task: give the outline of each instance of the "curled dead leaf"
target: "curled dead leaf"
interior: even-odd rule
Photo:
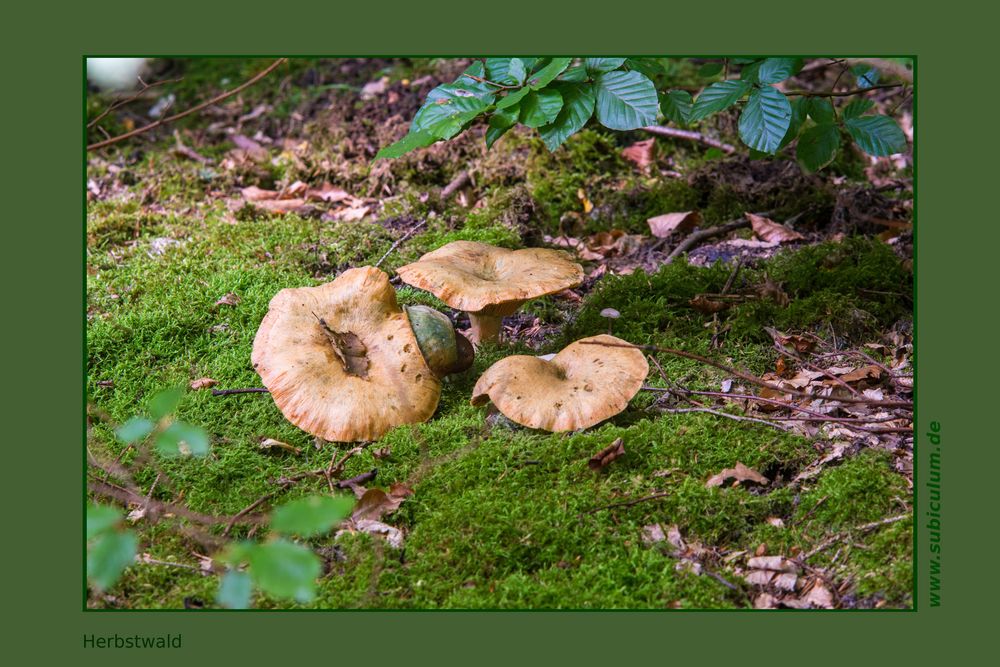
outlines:
[[[707,480],[706,487],[709,488],[719,486],[729,479],[735,479],[737,483],[744,482],[751,482],[763,485],[769,484],[770,480],[762,475],[758,472],[746,466],[739,461],[734,468],[728,468],[721,471]]]
[[[609,445],[592,456],[588,461],[588,465],[591,470],[599,470],[604,468],[612,462],[625,454],[622,438],[618,438]]]
[[[654,157],[655,139],[651,138],[646,140],[636,142],[621,151],[623,158],[632,162],[641,169],[645,169],[654,162]]]
[[[189,386],[191,390],[198,390],[211,387],[219,383],[215,380],[208,377],[203,377],[192,381]]]
[[[649,218],[647,222],[650,228],[652,235],[658,238],[662,238],[667,237],[674,233],[687,232],[700,225],[702,221],[700,213],[696,211],[685,211],[683,212],[673,212]]]
[[[785,243],[794,241],[805,240],[802,235],[768,218],[750,213],[745,214],[750,223],[754,232],[759,238],[765,241],[775,243]]]

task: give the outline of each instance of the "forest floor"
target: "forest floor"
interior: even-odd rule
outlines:
[[[818,175],[807,175],[790,159],[750,160],[741,146],[732,156],[701,143],[660,138],[622,153],[650,135],[585,129],[552,154],[534,134],[511,132],[487,153],[479,126],[454,140],[368,167],[378,148],[400,137],[429,89],[461,72],[462,61],[295,60],[245,92],[180,122],[87,155],[87,447],[96,459],[131,461],[113,432],[161,389],[210,377],[219,389],[262,386],[250,363],[251,344],[271,298],[282,288],[323,284],[347,268],[377,263],[387,273],[452,240],[474,240],[507,247],[564,247],[577,254],[589,277],[580,288],[532,301],[505,323],[506,344],[481,348],[471,370],[445,380],[439,409],[427,423],[399,427],[347,458],[338,476],[345,479],[378,469],[369,486],[407,485],[413,493],[384,521],[401,532],[400,546],[356,530],[309,540],[326,564],[315,600],[305,606],[258,596],[257,608],[739,608],[752,607],[908,608],[912,606],[912,413],[862,403],[827,414],[839,421],[806,421],[779,392],[771,405],[740,396],[767,395],[733,373],[676,355],[653,352],[648,385],[620,415],[582,432],[551,434],[524,429],[468,403],[476,377],[504,355],[553,353],[578,338],[609,332],[632,343],[682,349],[778,383],[885,399],[912,399],[912,191],[908,159],[874,161],[849,151]],[[275,491],[259,509],[328,489],[322,476],[278,483],[348,453],[352,446],[318,442],[285,420],[267,393],[214,396],[207,387],[185,391],[177,415],[209,431],[213,448],[206,458],[161,459],[137,471],[136,482],[154,497],[209,515],[230,516]],[[170,523],[139,520],[134,526],[147,561],[132,565],[112,590],[87,596],[93,608],[172,608],[214,605],[218,578],[201,569],[206,549]],[[111,135],[148,122],[149,107],[171,96],[177,111],[244,80],[268,64],[260,59],[171,62],[159,78],[184,78],[108,115],[100,123]],[[670,263],[667,258],[688,233],[651,237],[648,217],[696,209],[705,228],[761,212],[801,234],[802,240],[766,244],[746,228],[700,243]],[[400,303],[434,305],[466,327],[464,316],[394,278]],[[626,453],[597,471],[587,461],[619,437]],[[706,131],[737,145],[732,119],[722,113]],[[709,485],[710,478],[739,464],[756,472]],[[87,114],[95,118],[109,100],[92,93]],[[696,70],[675,62],[674,78],[696,81]],[[296,450],[260,447],[265,438],[287,443]],[[280,204],[260,198],[250,186],[273,191]],[[236,525],[231,535],[244,538],[252,528]]]

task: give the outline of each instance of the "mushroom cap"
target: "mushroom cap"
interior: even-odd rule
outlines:
[[[279,409],[289,421],[305,431],[330,441],[363,441],[377,439],[397,425],[421,422],[433,416],[440,396],[440,384],[424,359],[407,317],[399,305],[387,275],[373,266],[347,270],[331,282],[320,286],[283,289],[272,299],[253,343],[252,363]],[[355,335],[336,350],[335,340],[347,334]]]
[[[452,308],[468,312],[488,311],[498,315],[510,315],[525,301],[580,285],[584,276],[582,268],[565,251],[539,248],[511,250],[471,241],[455,241],[424,255],[418,261],[398,268],[397,273],[404,282],[432,293]]]
[[[575,341],[548,361],[533,356],[517,355],[503,358],[484,372],[473,389],[472,405],[482,405],[489,399],[506,417],[524,426],[551,431],[567,431],[587,428],[621,412],[642,386],[649,369],[644,354],[636,348],[598,346],[585,343],[593,341],[628,345],[627,341],[608,335],[599,335]]]

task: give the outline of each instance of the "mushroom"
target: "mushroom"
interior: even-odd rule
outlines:
[[[629,344],[621,339],[608,335],[599,335],[575,341],[547,361],[535,356],[517,355],[503,358],[485,371],[474,386],[471,404],[478,407],[490,400],[506,417],[524,426],[551,431],[570,431],[590,427],[621,412],[641,387],[648,372],[648,364],[642,352],[632,347],[607,347],[588,343]]]
[[[432,293],[451,307],[469,313],[471,327],[469,337],[473,343],[498,342],[503,317],[513,314],[528,300],[577,286],[583,281],[583,270],[565,251],[538,248],[511,250],[476,242],[456,241],[424,255],[417,261],[399,268],[397,272],[404,282]]]
[[[440,397],[440,376],[471,365],[471,354],[458,355],[461,336],[446,330],[439,318],[433,327],[426,323],[432,316],[422,311],[406,313],[399,305],[387,275],[375,267],[365,267],[346,270],[332,282],[315,287],[282,289],[272,300],[253,342],[252,363],[279,409],[290,422],[312,434],[330,441],[363,441],[377,439],[395,426],[425,421],[433,415]],[[423,349],[432,350],[430,361],[423,358]],[[450,340],[454,350],[446,352]]]

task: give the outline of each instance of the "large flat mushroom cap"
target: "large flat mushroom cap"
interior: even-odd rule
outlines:
[[[455,241],[424,255],[418,261],[399,268],[397,272],[404,282],[432,293],[451,307],[466,312],[477,312],[499,306],[499,314],[512,314],[504,312],[503,304],[514,304],[512,311],[525,301],[580,285],[584,276],[582,268],[565,251],[537,248],[510,250],[472,241]]]
[[[375,440],[397,425],[422,422],[433,416],[440,396],[440,384],[423,358],[405,312],[400,308],[386,274],[372,266],[347,270],[330,283],[315,287],[283,289],[272,300],[253,343],[252,362],[279,409],[291,423],[310,433],[330,441],[358,441]],[[335,340],[345,334],[353,334],[342,347],[335,347]]]
[[[472,405],[482,405],[489,399],[509,419],[528,427],[550,431],[568,431],[587,428],[621,412],[641,387],[648,372],[648,364],[642,352],[634,348],[610,347],[588,344],[592,342],[624,344],[628,342],[609,335],[600,335],[579,340],[569,345],[548,361],[533,356],[517,355],[504,358],[489,368],[478,380],[473,391]]]

